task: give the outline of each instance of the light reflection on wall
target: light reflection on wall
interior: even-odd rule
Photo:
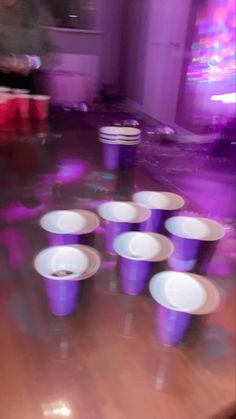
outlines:
[[[178,107],[176,117],[176,123],[193,132],[198,133],[208,133],[214,131],[220,130],[222,126],[235,115],[235,104],[233,98],[235,90],[235,63],[235,43],[236,39],[235,26],[235,0],[205,0],[198,3],[194,29],[194,35],[189,35],[193,39],[188,39],[186,43],[191,43],[190,61],[187,63],[187,67],[183,67],[183,83],[180,87]],[[224,100],[213,100],[222,96]]]
[[[83,162],[85,161],[71,160],[65,160],[60,163],[58,167],[57,178],[57,180],[63,183],[69,183],[77,180],[81,178],[84,174],[87,168],[85,163]]]
[[[207,9],[200,7],[196,23],[196,40],[192,45],[192,61],[189,66],[187,76],[189,80],[200,80],[203,82],[212,82],[233,79],[235,75],[235,4],[234,0],[209,0]]]

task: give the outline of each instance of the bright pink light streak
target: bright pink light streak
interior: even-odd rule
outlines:
[[[214,101],[221,101],[222,103],[229,104],[236,103],[236,92],[231,93],[223,94],[219,95],[215,95],[211,96],[211,100]]]

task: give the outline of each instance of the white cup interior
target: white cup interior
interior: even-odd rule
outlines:
[[[136,204],[132,202],[123,202],[113,201],[109,202],[99,205],[98,211],[101,217],[106,220],[115,222],[119,222],[138,223],[144,221],[150,217],[150,210],[140,205]]]
[[[206,237],[210,234],[211,230],[210,225],[207,223],[197,219],[188,219],[184,220],[182,227],[184,233],[188,234],[193,237],[199,238],[203,238]]]
[[[61,232],[66,232],[71,233],[79,231],[85,227],[86,223],[86,221],[85,217],[81,216],[80,214],[74,213],[71,212],[70,214],[66,213],[62,214],[58,219],[58,227]]]
[[[160,251],[160,243],[152,237],[146,234],[142,235],[134,235],[130,240],[128,243],[128,250],[130,254],[130,256],[140,258],[149,259],[154,257],[156,253]]]
[[[75,279],[79,277],[87,268],[89,263],[89,259],[83,251],[67,246],[58,246],[54,247],[51,247],[44,250],[37,255],[34,262],[34,266],[37,272],[42,276],[47,278],[56,280],[69,279]],[[56,277],[52,275],[58,271],[68,271],[72,273],[72,274],[64,276]]]
[[[47,214],[41,218],[40,223],[41,227],[45,230],[52,233],[56,233],[61,234],[59,233],[70,234],[76,234],[85,227],[86,223],[86,218],[75,212],[71,211],[54,211]]]
[[[80,279],[80,280],[89,278],[93,276],[98,270],[101,264],[101,259],[99,253],[94,249],[89,246],[83,245],[72,245],[74,249],[79,249],[85,253],[85,254],[88,258],[88,268],[81,274]]]
[[[176,210],[182,207],[183,207],[184,203],[185,203],[184,199],[180,196],[176,194],[167,192],[144,191],[140,191],[133,195],[133,200],[138,203],[145,205],[149,208],[151,209]]]
[[[103,127],[99,129],[100,133],[110,135],[114,135],[135,136],[140,135],[141,131],[137,128],[127,127],[107,126],[108,127]]]
[[[138,208],[130,204],[126,203],[118,203],[114,208],[114,215],[118,221],[128,222],[133,220],[137,218],[138,214]]]
[[[121,140],[128,141],[126,142],[131,142],[137,140],[141,139],[140,138],[139,134],[138,136],[129,136],[129,137],[118,135],[120,136],[109,136],[104,134],[100,136],[100,138],[110,140],[116,141],[117,139],[117,138]]]
[[[202,285],[193,279],[191,275],[180,272],[166,271],[158,274],[153,277],[150,282],[149,286],[150,292],[153,298],[160,304],[170,309],[177,310],[175,311],[193,312],[198,309],[205,304],[207,297],[206,291]]]
[[[201,307],[205,304],[207,296],[204,287],[197,281],[193,278],[188,276],[181,273],[175,275],[171,275],[168,279],[165,284],[165,290],[167,298],[173,306],[179,309],[186,311],[195,311]]]
[[[40,222],[41,227],[45,230],[52,233],[63,234],[83,234],[88,233],[95,230],[95,229],[99,223],[98,217],[90,211],[81,210],[76,211],[64,210],[60,210],[58,211],[53,211],[44,215],[41,219]]]
[[[216,222],[205,218],[195,217],[190,217],[179,216],[175,217],[172,217],[167,220],[165,225],[168,231],[172,234],[180,237],[185,238],[207,241],[214,241],[218,240],[224,236],[225,232],[223,226]]]
[[[120,235],[114,240],[114,248],[117,254],[125,258],[129,259],[138,260],[136,259],[151,261],[159,261],[167,259],[171,255],[173,251],[173,246],[169,239],[161,235],[152,233],[132,232],[128,232]]]

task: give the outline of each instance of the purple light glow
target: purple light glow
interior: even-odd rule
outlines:
[[[197,31],[196,40],[192,45],[192,61],[189,66],[187,76],[189,80],[199,80],[203,82],[211,82],[234,79],[235,75],[235,20],[234,16],[235,12],[235,4],[234,0],[209,0],[207,6],[199,9],[196,25]]]
[[[179,103],[178,118],[177,116],[178,124],[183,126],[189,130],[198,133],[205,133],[211,131],[213,127],[217,127],[219,121],[230,119],[235,115],[235,98],[233,94],[235,91],[235,44],[236,40],[235,35],[235,0],[209,0],[205,2],[198,2],[198,8],[197,19],[195,25],[195,34],[191,49],[192,56],[188,65],[184,88],[182,97]]]
[[[102,261],[101,268],[107,270],[112,270],[116,267],[117,263],[117,261],[104,261],[103,263]]]
[[[30,218],[35,218],[42,214],[45,210],[47,208],[43,205],[41,205],[35,208],[27,208],[24,206],[19,202],[13,202],[8,208],[0,209],[0,216],[2,221],[5,222],[11,223],[12,222],[19,221]]]
[[[71,160],[70,160],[65,162],[61,162],[58,167],[57,177],[57,181],[64,183],[69,183],[77,180],[81,178],[84,174],[87,169],[88,169],[84,162],[85,161]]]

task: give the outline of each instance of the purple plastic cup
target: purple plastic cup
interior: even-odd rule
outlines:
[[[52,246],[56,246],[74,244],[79,244],[80,242],[80,235],[70,234],[64,234],[48,233],[49,244]]]
[[[205,218],[195,217],[176,216],[168,219],[165,224],[166,230],[170,233],[173,244],[174,244],[175,250],[168,262],[169,266],[174,270],[187,272],[192,270],[196,267],[204,242],[217,242],[220,238],[224,236],[224,227],[214,221]]]
[[[72,314],[76,308],[79,291],[79,281],[89,268],[89,256],[85,253],[87,252],[72,246],[55,246],[43,250],[37,255],[34,261],[35,270],[44,278],[46,293],[50,310],[54,315],[61,316]]]
[[[78,299],[80,286],[80,282],[76,280],[54,280],[45,278],[45,288],[48,299],[48,303],[51,311],[53,315],[60,316],[64,316],[68,315],[72,313],[76,310]]]
[[[169,309],[161,305],[157,304],[156,311],[156,333],[161,343],[167,345],[173,346],[179,344],[183,340],[184,336],[190,325],[192,319],[192,315],[188,313]]]
[[[152,209],[150,218],[146,221],[140,224],[140,226],[139,230],[143,232],[157,232],[159,231],[163,221],[164,212],[161,210]]]
[[[106,250],[111,254],[116,254],[113,247],[113,243],[116,237],[121,234],[130,230],[136,225],[150,216],[150,210],[142,206],[132,202],[112,201],[102,204],[98,208],[98,212],[101,217],[106,221],[105,226]]]
[[[122,288],[125,293],[129,295],[138,295],[143,293],[145,289],[147,283],[150,277],[151,267],[151,263],[143,260],[139,261],[132,260],[124,258],[120,258],[120,268]]]
[[[195,267],[200,250],[201,246],[201,242],[197,240],[191,239],[187,239],[171,235],[171,239],[175,249],[174,253],[170,259],[169,264],[172,269],[179,271],[185,271],[183,272],[191,271]]]
[[[125,169],[129,170],[133,167],[136,151],[137,145],[140,141],[141,132],[139,129],[132,127],[106,126],[108,127],[101,127],[99,130],[99,138],[103,145],[103,159],[105,167],[110,170]]]
[[[164,226],[164,223],[167,217],[173,216],[185,203],[184,199],[180,196],[176,194],[168,192],[146,191],[141,191],[134,194],[133,197],[134,202],[144,205],[151,210],[151,214],[150,218],[146,221],[140,224],[140,231],[147,232],[161,232]]]
[[[126,294],[133,295],[139,295],[144,291],[150,276],[152,262],[159,262],[168,258],[173,253],[173,246],[169,239],[159,234],[135,232],[127,232],[117,237],[114,242],[114,249],[120,257],[120,263],[121,283],[122,289]]]
[[[164,271],[153,276],[150,281],[149,288],[151,294],[157,304],[155,316],[155,323],[156,333],[162,343],[169,345],[176,345],[182,341],[187,330],[191,322],[192,315],[201,314],[207,314],[214,311],[219,305],[220,299],[219,292],[211,282],[205,278],[196,274],[173,271]]]
[[[113,142],[109,143],[104,143],[102,144],[103,156],[103,160],[105,168],[109,170],[118,170],[119,168],[120,148],[120,144]]]
[[[89,211],[83,210],[60,210],[58,211],[53,211],[46,214],[40,219],[40,224],[43,229],[48,233],[49,244],[52,246],[57,246],[75,244],[88,244],[93,243],[94,237],[94,232],[99,224],[99,220],[97,216],[93,213]]]

